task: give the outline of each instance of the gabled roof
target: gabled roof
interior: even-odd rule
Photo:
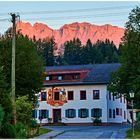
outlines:
[[[81,65],[77,65],[61,66],[50,66],[46,67],[46,72],[54,71],[58,72],[59,71],[76,71],[85,70],[89,70],[89,72],[82,81],[78,82],[72,82],[50,83],[44,84],[44,86],[52,86],[61,85],[59,86],[64,85],[73,85],[90,84],[108,84],[110,81],[111,73],[117,70],[120,66],[120,64],[118,63],[113,63],[109,64],[97,64]]]

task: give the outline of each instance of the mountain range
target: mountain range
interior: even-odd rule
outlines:
[[[30,23],[22,22],[18,22],[17,25],[17,32],[18,30],[21,34],[26,35],[30,38],[36,37],[36,40],[41,39],[50,38],[53,36],[57,45],[57,49],[61,52],[64,48],[63,49],[64,45],[65,42],[73,39],[74,38],[79,38],[84,46],[89,38],[90,39],[92,43],[96,43],[97,40],[101,40],[103,41],[107,39],[114,42],[114,44],[118,47],[124,34],[125,30],[126,29],[117,26],[113,26],[109,24],[107,24],[100,26],[84,22],[82,23],[74,22],[76,23],[66,24],[59,29],[53,29],[49,27],[45,24],[41,23],[36,23],[33,25]]]

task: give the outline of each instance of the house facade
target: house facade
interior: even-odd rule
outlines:
[[[38,106],[34,111],[34,116],[37,120],[37,122],[45,124],[50,123],[56,123],[75,124],[92,124],[95,118],[99,118],[103,124],[112,123],[123,123],[127,122],[127,114],[126,101],[124,96],[117,98],[110,93],[107,89],[107,85],[110,80],[111,73],[119,68],[121,64],[95,64],[93,65],[86,65],[64,66],[58,66],[46,67],[46,78],[42,90],[38,95],[38,102],[39,102]]]

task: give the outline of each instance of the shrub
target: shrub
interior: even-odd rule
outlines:
[[[4,123],[1,128],[0,135],[2,138],[15,138],[16,136],[16,132],[14,126],[8,123]]]
[[[137,121],[140,121],[140,111],[137,116]]]
[[[1,126],[4,116],[4,112],[2,107],[1,106],[0,104],[0,128],[1,130]]]
[[[93,124],[96,125],[100,125],[102,122],[100,118],[93,118]]]
[[[28,127],[31,128],[37,128],[38,126],[38,125],[35,119],[31,119],[29,123],[28,122]]]
[[[27,138],[28,136],[28,130],[26,126],[25,128],[25,125],[20,122],[18,122],[15,126],[16,134],[16,138]]]

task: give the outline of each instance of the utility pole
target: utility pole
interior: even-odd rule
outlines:
[[[11,22],[13,23],[12,32],[12,61],[11,76],[11,97],[13,108],[13,123],[16,124],[16,110],[15,95],[15,56],[16,42],[16,18],[18,17],[15,13],[11,13],[9,14],[13,17],[12,18]]]

